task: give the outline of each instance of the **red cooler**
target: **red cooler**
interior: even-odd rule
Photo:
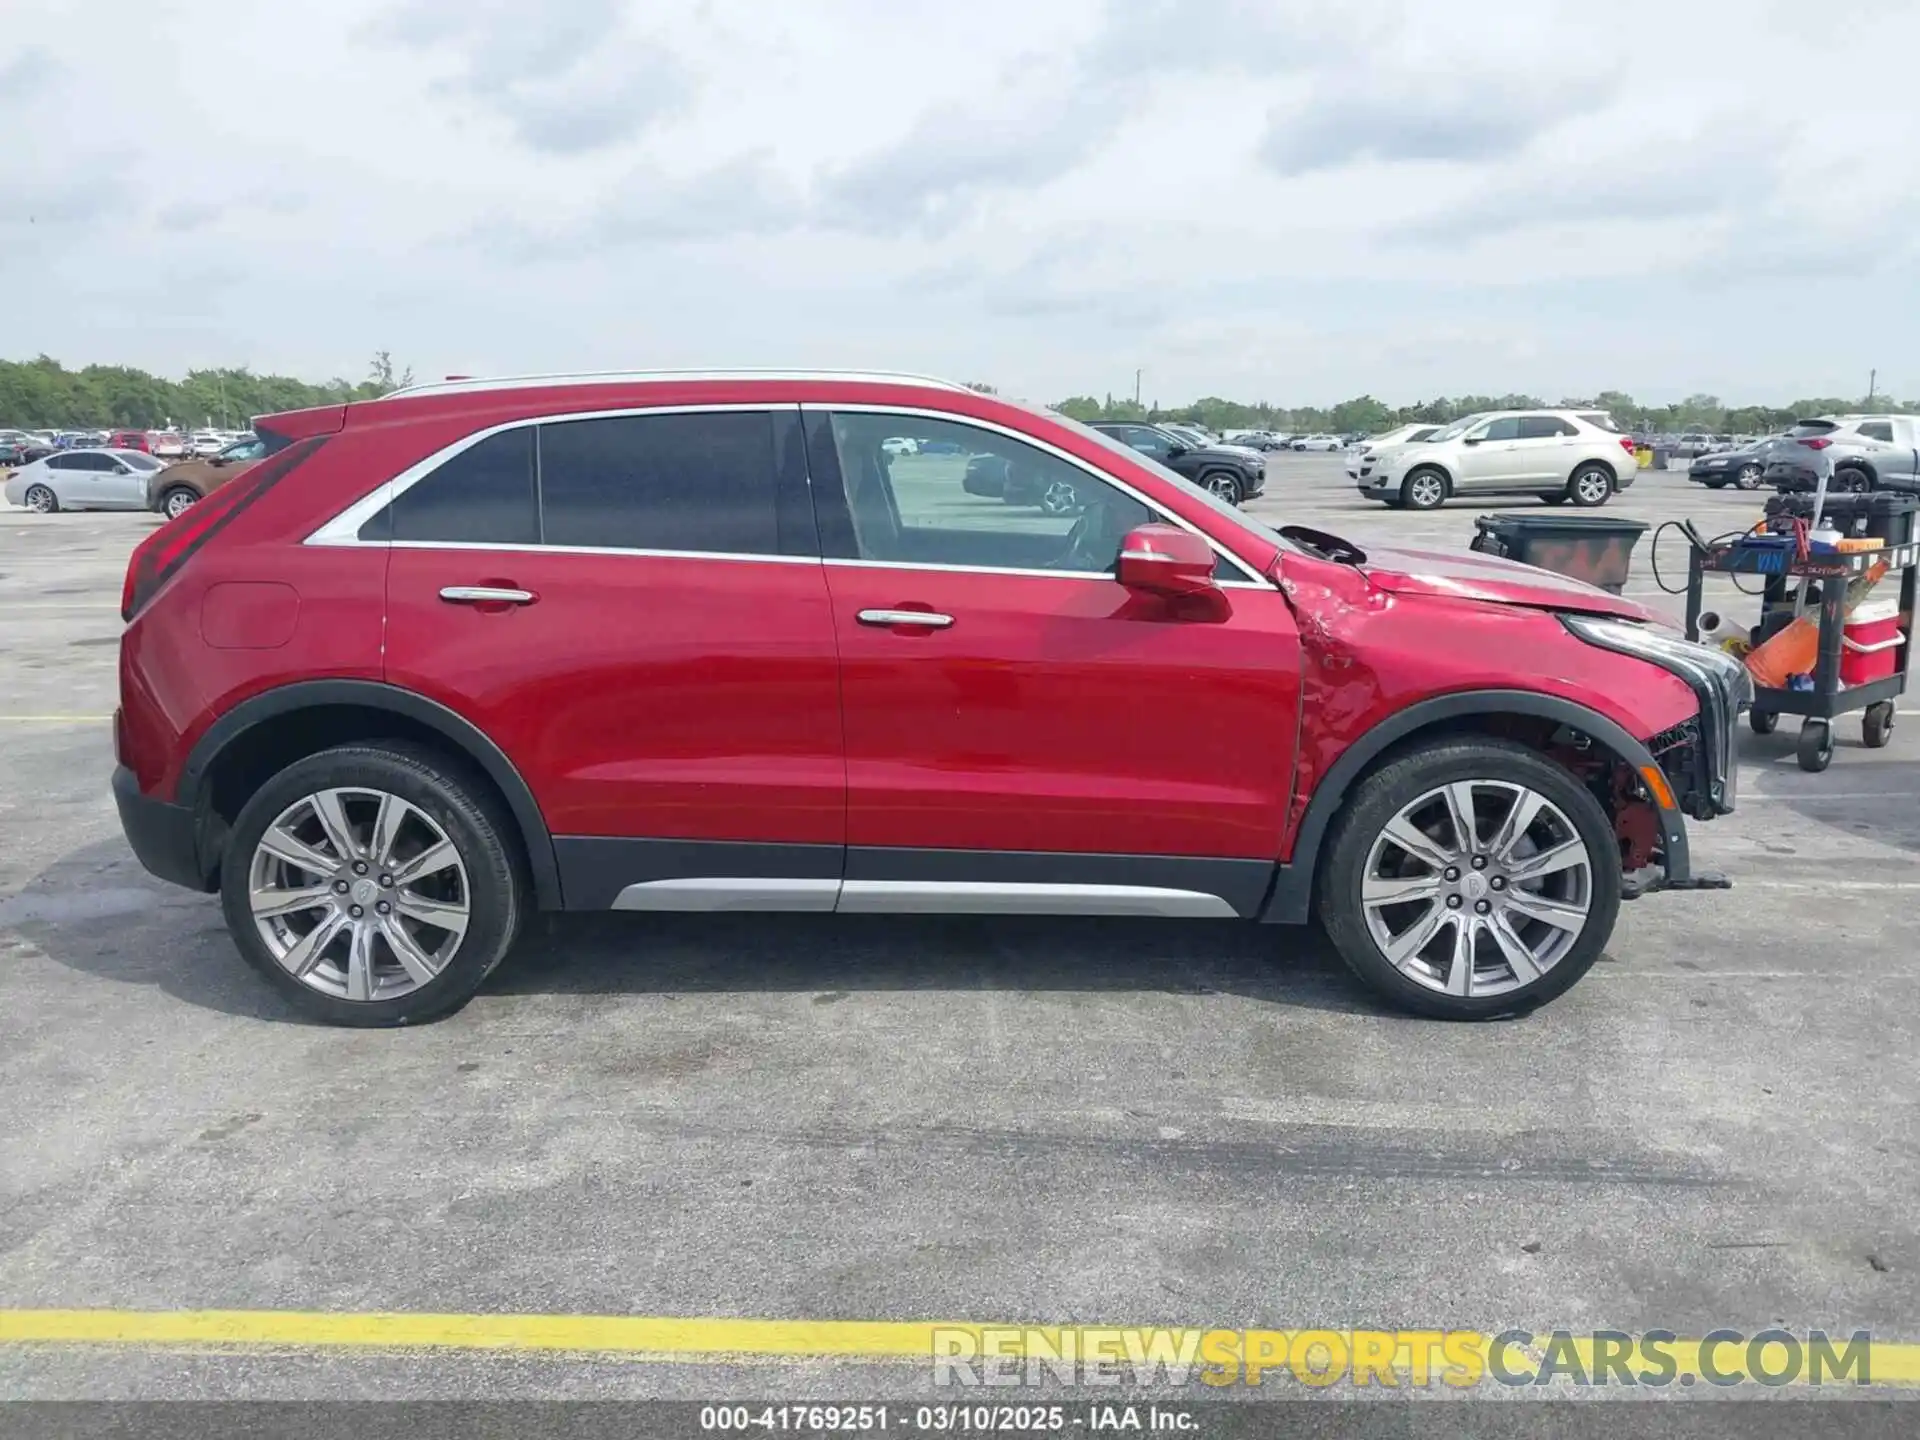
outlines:
[[[1898,602],[1890,600],[1868,600],[1856,607],[1846,620],[1839,677],[1843,684],[1854,687],[1895,674],[1896,651],[1902,640]]]

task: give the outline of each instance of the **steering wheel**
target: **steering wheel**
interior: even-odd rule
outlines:
[[[1111,503],[1109,497],[1096,491],[1069,533],[1063,551],[1046,568],[1089,573],[1113,573],[1126,531],[1132,527],[1128,513],[1130,507],[1123,503]]]

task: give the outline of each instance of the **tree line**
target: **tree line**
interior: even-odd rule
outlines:
[[[318,384],[278,375],[259,375],[244,367],[194,370],[178,381],[163,378],[132,367],[96,365],[70,370],[45,354],[27,362],[0,361],[0,424],[38,428],[157,428],[162,426],[244,428],[256,415],[375,397],[412,381],[411,371],[396,373],[388,351],[374,355],[367,377],[357,383],[339,378]]]
[[[1329,407],[1286,407],[1263,402],[1254,405],[1210,396],[1180,407],[1140,404],[1127,397],[1075,395],[1057,403],[1056,409],[1078,420],[1176,421],[1201,424],[1214,431],[1264,429],[1288,432],[1377,433],[1408,422],[1441,423],[1486,410],[1551,408],[1605,410],[1624,428],[1653,433],[1675,433],[1698,430],[1735,434],[1764,434],[1782,430],[1801,417],[1854,411],[1920,409],[1920,400],[1901,405],[1884,395],[1857,399],[1830,397],[1801,399],[1786,407],[1728,405],[1715,395],[1698,394],[1672,405],[1645,405],[1626,393],[1608,390],[1589,397],[1569,397],[1553,402],[1527,394],[1445,396],[1395,408],[1367,394]]]
[[[24,362],[0,361],[0,425],[36,427],[156,428],[163,425],[241,427],[259,414],[372,398],[412,382],[411,370],[397,373],[388,351],[374,354],[365,379],[315,383],[284,376],[255,374],[245,367],[189,371],[183,380],[168,380],[131,367],[91,365],[72,371],[46,355]],[[1546,408],[1546,399],[1526,394],[1445,396],[1395,407],[1366,394],[1329,407],[1296,407],[1204,397],[1186,405],[1168,407],[1108,396],[1074,395],[1056,403],[1056,409],[1079,420],[1185,421],[1218,430],[1258,429],[1376,433],[1409,422],[1443,423],[1481,410]],[[1920,409],[1920,400],[1897,406],[1889,397],[1803,399],[1787,407],[1729,405],[1714,395],[1696,394],[1674,405],[1644,405],[1627,393],[1607,390],[1592,396],[1560,398],[1557,408],[1606,409],[1623,427],[1660,433],[1701,430],[1719,433],[1771,433],[1804,416],[1861,410]],[[995,387],[975,380],[971,388],[991,393]]]

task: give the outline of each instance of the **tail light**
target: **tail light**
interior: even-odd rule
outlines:
[[[165,583],[202,546],[323,443],[319,438],[296,444],[240,473],[226,484],[155,530],[132,553],[123,583],[121,610],[123,621],[130,621]]]
[[[1623,435],[1619,437],[1619,443],[1623,450],[1630,455],[1637,454],[1636,443],[1632,437]]]
[[[1819,436],[1821,437],[1811,437],[1799,438],[1797,443],[1808,448],[1818,451],[1828,447],[1833,443],[1829,437]]]

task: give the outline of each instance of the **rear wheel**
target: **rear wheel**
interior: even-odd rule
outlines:
[[[1863,743],[1868,748],[1883,748],[1890,742],[1895,720],[1895,707],[1892,701],[1880,701],[1868,707],[1863,716]]]
[[[1478,1019],[1523,1012],[1565,992],[1591,967],[1613,930],[1622,888],[1613,826],[1593,795],[1558,766],[1518,743],[1476,739],[1439,742],[1405,754],[1358,784],[1328,837],[1318,891],[1319,915],[1340,956],[1363,982],[1400,1008],[1440,1018]]]
[[[48,514],[57,512],[60,508],[57,497],[51,489],[44,485],[34,485],[29,488],[24,497],[24,502],[27,509],[37,513]]]
[[[1833,754],[1832,730],[1828,722],[1820,719],[1806,719],[1802,724],[1796,744],[1796,759],[1802,769],[1814,773],[1824,772],[1830,765]]]
[[[1439,470],[1429,467],[1423,467],[1412,472],[1403,480],[1400,497],[1403,507],[1416,510],[1431,510],[1439,507],[1447,497],[1449,485],[1446,476]]]
[[[166,491],[162,498],[161,507],[164,514],[170,519],[177,518],[193,505],[200,497],[197,492],[186,486],[176,486]]]
[[[1867,472],[1856,467],[1843,467],[1835,471],[1833,478],[1833,489],[1845,493],[1866,493],[1872,489],[1872,480]]]
[[[1779,713],[1774,711],[1764,711],[1756,709],[1749,711],[1749,725],[1755,735],[1770,735],[1776,731],[1779,723]]]
[[[1588,464],[1577,469],[1569,480],[1566,493],[1575,505],[1584,508],[1592,508],[1604,505],[1614,492],[1615,476],[1609,467],[1599,464]]]
[[[229,837],[221,875],[225,920],[244,958],[296,1007],[323,1022],[358,1027],[396,1026],[438,1018],[462,1007],[511,947],[524,915],[526,889],[505,815],[480,782],[436,752],[398,744],[340,747],[295,762],[266,783],[243,808]]]
[[[1750,491],[1758,488],[1762,480],[1763,468],[1756,464],[1743,465],[1735,475],[1733,482],[1737,489]],[[1720,488],[1717,484],[1712,488]]]

